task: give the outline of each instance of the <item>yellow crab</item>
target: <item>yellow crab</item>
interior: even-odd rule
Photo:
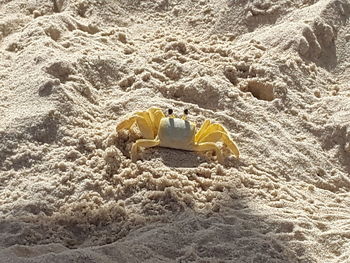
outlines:
[[[216,144],[216,142],[222,141],[237,158],[239,157],[239,150],[227,131],[222,125],[213,123],[209,120],[205,121],[197,132],[194,124],[186,120],[186,116],[189,110],[185,109],[183,118],[174,117],[172,109],[168,109],[169,117],[166,117],[160,108],[151,108],[146,111],[134,113],[132,117],[123,121],[117,125],[116,130],[119,131],[123,129],[130,129],[134,123],[136,123],[144,139],[139,139],[132,145],[131,154],[131,158],[134,163],[137,159],[137,152],[139,147],[145,147],[145,148],[157,146],[192,151],[214,151],[219,162],[223,163],[223,156],[221,150]]]

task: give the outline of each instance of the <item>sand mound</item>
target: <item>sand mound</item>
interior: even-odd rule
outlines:
[[[348,193],[350,189],[350,51],[349,21],[350,5],[348,0],[270,1],[233,1],[191,0],[114,1],[104,0],[0,1],[0,261],[9,262],[332,262],[346,262],[350,260],[350,199]],[[127,132],[115,132],[116,124],[135,111],[142,111],[153,106],[164,109],[173,108],[178,115],[187,107],[190,111],[189,119],[199,125],[207,118],[225,125],[240,148],[241,158],[226,157],[224,164],[218,164],[211,153],[194,153],[162,148],[140,150],[140,160],[133,164],[130,159],[131,144],[141,136],[137,129]]]

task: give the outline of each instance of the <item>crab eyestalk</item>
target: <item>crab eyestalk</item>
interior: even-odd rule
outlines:
[[[184,110],[184,115],[182,117],[183,120],[186,120],[187,118],[188,113],[189,115],[189,110],[187,109]]]
[[[169,108],[171,109],[168,109],[168,114],[170,118],[175,118],[175,115],[173,113],[173,109]]]

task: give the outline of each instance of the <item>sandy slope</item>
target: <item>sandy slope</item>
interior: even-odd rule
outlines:
[[[144,1],[118,0],[62,0],[48,1],[0,0],[0,262],[304,262],[350,262],[350,91],[350,2],[346,0],[263,1],[203,0],[150,0]],[[200,154],[161,148],[142,150],[138,163],[131,163],[129,152],[131,145],[140,135],[137,131],[116,133],[115,125],[136,110],[145,110],[152,106],[174,109],[179,115],[186,108],[190,109],[189,119],[199,125],[207,118],[225,125],[241,149],[241,158],[227,157],[224,165],[218,164],[210,153]]]

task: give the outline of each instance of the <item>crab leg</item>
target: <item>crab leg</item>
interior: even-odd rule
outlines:
[[[147,139],[138,139],[133,145],[131,151],[131,158],[134,163],[137,159],[137,152],[139,147],[143,147],[148,148],[156,146],[160,144],[160,141],[157,139],[153,140]]]
[[[206,142],[214,142],[221,141],[225,144],[227,145],[227,146],[230,150],[236,157],[237,158],[239,158],[239,152],[238,148],[231,138],[230,139],[229,135],[221,131],[214,131],[214,132],[207,134],[201,139],[199,143]]]
[[[211,123],[210,120],[205,120],[205,122],[203,123],[198,131],[195,136],[195,141],[198,142],[204,133],[206,129],[210,126]]]
[[[153,124],[153,131],[156,136],[158,133],[160,120],[165,117],[165,116],[161,109],[157,108],[152,108],[147,111],[149,111],[149,115],[151,120]]]
[[[212,142],[202,142],[204,143],[200,143],[193,146],[192,150],[195,151],[211,151],[209,150],[215,151],[217,158],[220,163],[223,163],[223,158],[220,150],[216,144]]]

